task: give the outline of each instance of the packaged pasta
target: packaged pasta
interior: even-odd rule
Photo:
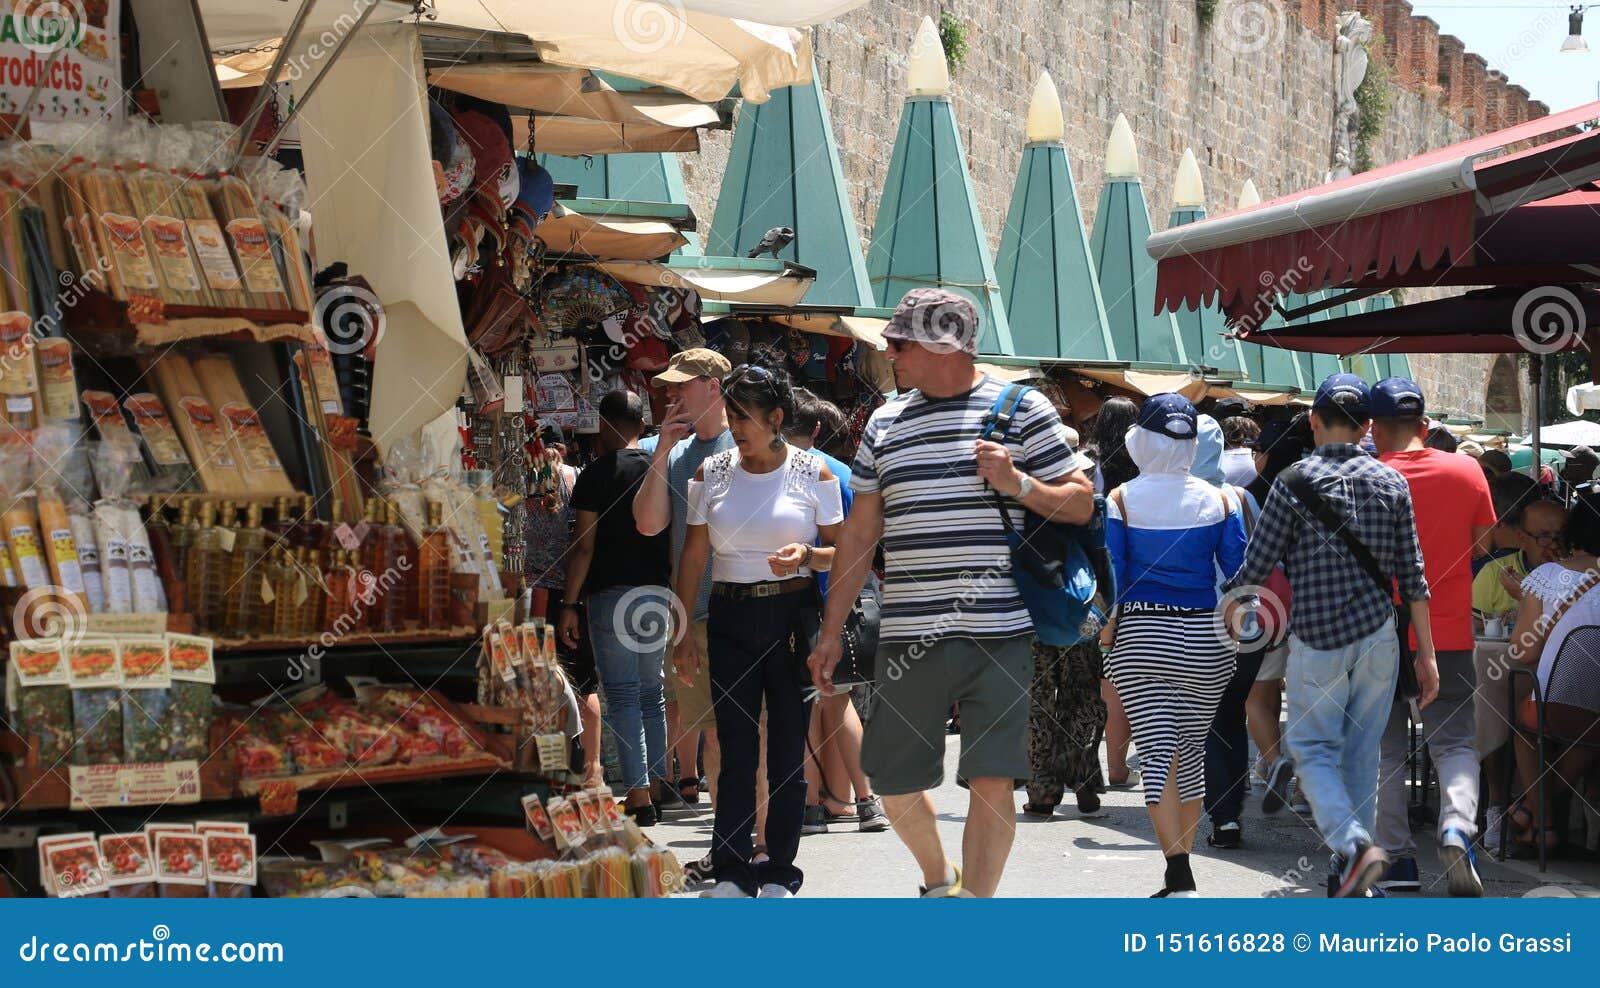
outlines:
[[[34,346],[38,365],[38,379],[42,408],[42,417],[45,422],[76,421],[80,419],[77,382],[74,368],[71,343],[62,337],[46,337],[38,340]]]
[[[170,741],[167,757],[171,760],[203,760],[210,755],[210,736],[215,678],[211,638],[169,633],[166,637],[168,649],[170,696],[167,717]]]
[[[189,458],[199,472],[201,484],[210,493],[241,493],[248,489],[239,468],[228,425],[205,395],[202,385],[188,359],[175,352],[169,351],[145,365],[170,413]]]
[[[86,390],[80,396],[90,424],[99,442],[95,465],[97,471],[124,472],[130,474],[122,483],[125,491],[130,485],[142,485],[148,481],[149,474],[141,455],[138,441],[125,419],[114,395],[104,391]]]
[[[178,180],[168,205],[170,211],[182,218],[200,272],[209,304],[226,308],[245,308],[251,304],[226,236],[213,208],[199,162],[195,160],[198,147],[195,134],[184,128],[164,128],[156,152],[157,164]]]
[[[40,765],[55,766],[63,761],[71,749],[73,736],[73,715],[67,664],[60,641],[20,640],[10,643],[10,661],[7,668],[7,704],[15,729],[36,747]]]
[[[122,721],[120,697],[122,677],[117,640],[110,638],[86,637],[64,643],[72,695],[74,738],[70,759],[74,766],[122,762]]]
[[[120,660],[123,678],[123,695],[122,714],[124,760],[132,763],[166,761],[171,747],[171,724],[168,714],[171,680],[165,639],[159,636],[143,637],[128,636],[120,640]]]
[[[159,397],[151,393],[143,392],[127,396],[121,404],[137,428],[142,439],[146,463],[151,477],[150,489],[154,491],[193,491],[199,489],[199,479],[180,438]]]
[[[111,295],[127,301],[137,296],[159,297],[161,285],[141,219],[129,195],[124,176],[126,168],[123,160],[110,161],[106,159],[125,157],[120,140],[123,134],[108,134],[99,149],[98,159],[77,175],[76,186],[87,209],[92,233],[99,256],[110,262],[106,270]]]
[[[193,369],[206,397],[220,416],[229,434],[232,450],[246,489],[254,493],[288,493],[294,490],[261,421],[259,414],[248,398],[231,360],[226,355],[212,354],[193,359]]]
[[[141,224],[160,285],[160,294],[165,302],[196,305],[210,304],[211,298],[202,280],[184,219],[173,206],[181,182],[170,172],[153,164],[156,141],[163,132],[176,128],[132,127],[125,144],[137,153],[137,160],[124,175],[128,198]]]
[[[269,236],[249,187],[241,178],[226,171],[218,171],[215,177],[204,185],[238,264],[244,287],[248,293],[250,307],[286,310],[288,302]],[[199,124],[193,129],[199,136],[204,150],[213,162],[229,162],[235,159],[238,139],[236,129],[227,124]]]

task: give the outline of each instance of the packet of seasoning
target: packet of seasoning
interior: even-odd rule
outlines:
[[[41,873],[41,881],[56,897],[103,897],[107,890],[106,877],[98,846],[92,836],[86,835],[79,839],[46,845],[41,841],[41,851],[44,861],[44,869]]]
[[[37,839],[38,861],[38,870],[45,895],[52,897],[57,895],[56,890],[48,880],[49,871],[48,854],[51,849],[58,846],[86,841],[94,842],[93,832],[73,832],[41,836]]]
[[[546,811],[537,794],[527,794],[520,799],[524,812],[526,822],[530,829],[539,839],[548,843],[554,843],[554,829],[549,815]]]
[[[10,643],[10,661],[7,668],[7,704],[13,724],[29,742],[38,746],[38,761],[43,766],[56,766],[71,751],[73,735],[73,714],[67,666],[60,641],[20,640]]]
[[[210,898],[247,898],[252,896],[257,879],[256,856],[256,839],[253,834],[210,831],[201,835],[204,845],[207,878]]]
[[[116,639],[85,637],[64,645],[72,695],[74,739],[69,761],[76,766],[122,762],[121,669]]]
[[[149,835],[144,832],[101,835],[98,840],[111,898],[154,898],[157,892]]]
[[[122,715],[124,760],[133,763],[166,761],[172,744],[169,711],[171,697],[167,642],[163,637],[124,637],[120,643],[120,658],[123,674],[123,698]]]
[[[210,753],[210,732],[215,674],[213,659],[213,642],[210,638],[169,633],[166,637],[171,678],[170,701],[167,710],[168,733],[170,741],[167,757],[171,760],[204,760]]]
[[[204,897],[207,882],[205,844],[205,838],[193,833],[183,833],[164,829],[154,832],[155,872],[162,898]]]
[[[558,797],[549,801],[548,806],[549,815],[553,823],[558,851],[573,848],[583,844],[586,836],[583,823],[576,805],[566,798]]]

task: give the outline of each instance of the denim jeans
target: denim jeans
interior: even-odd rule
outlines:
[[[811,707],[801,690],[797,665],[809,651],[807,642],[796,640],[793,652],[790,643],[800,609],[816,606],[816,595],[805,591],[741,600],[713,595],[708,625],[709,672],[721,761],[713,830],[712,857],[716,881],[733,881],[751,895],[770,882],[798,892],[804,875],[794,864],[800,841],[807,787],[803,764]],[[764,835],[769,860],[752,865],[760,720],[764,698],[766,706],[768,803]]]
[[[1337,649],[1315,649],[1291,634],[1287,674],[1288,723],[1284,741],[1322,837],[1333,852],[1349,856],[1360,843],[1371,842],[1376,823],[1376,798],[1381,741],[1393,706],[1398,667],[1398,643],[1392,618],[1372,633]]]
[[[1219,703],[1205,745],[1205,789],[1204,806],[1214,826],[1240,821],[1245,796],[1250,788],[1249,738],[1246,727],[1245,704],[1266,653],[1266,648],[1254,651],[1238,653],[1236,667]]]
[[[663,669],[671,623],[670,591],[665,587],[647,586],[630,588],[611,588],[588,595],[589,633],[601,687],[606,699],[605,725],[616,737],[623,784],[629,789],[647,788],[651,779],[664,779],[668,775]],[[585,739],[584,744],[598,743],[598,739]]]
[[[1475,745],[1477,731],[1475,702],[1476,676],[1473,651],[1437,651],[1440,685],[1437,698],[1421,711],[1424,740],[1438,774],[1441,796],[1438,834],[1448,829],[1459,829],[1469,841],[1476,833],[1480,767]],[[1410,727],[1409,704],[1394,704],[1382,742],[1377,835],[1379,845],[1394,857],[1415,857],[1416,847],[1409,824],[1406,760],[1409,753]]]

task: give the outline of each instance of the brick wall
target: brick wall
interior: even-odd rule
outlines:
[[[1068,148],[1087,227],[1091,227],[1102,180],[1105,143],[1117,112],[1133,124],[1153,226],[1163,229],[1171,206],[1171,181],[1185,146],[1194,148],[1213,213],[1232,208],[1241,181],[1250,176],[1267,199],[1319,183],[1327,170],[1331,139],[1332,46],[1338,10],[1361,6],[1384,33],[1390,56],[1411,69],[1395,73],[1391,113],[1373,149],[1379,163],[1397,160],[1471,137],[1466,115],[1481,123],[1488,112],[1486,62],[1474,55],[1473,70],[1463,70],[1464,47],[1426,18],[1411,18],[1409,4],[1392,0],[1355,4],[1347,0],[1273,0],[1268,18],[1249,30],[1229,18],[1236,4],[1225,0],[1209,30],[1200,32],[1191,4],[1150,0],[907,0],[868,5],[815,30],[814,46],[853,207],[865,246],[893,148],[905,90],[907,49],[920,18],[947,10],[967,26],[969,55],[953,77],[953,100],[985,230],[997,248],[1022,149],[1028,99],[1039,71],[1050,70],[1062,95]],[[1411,363],[1436,405],[1481,415],[1488,361],[1473,356],[1419,357]],[[682,158],[692,207],[709,224],[731,136],[715,132],[704,137],[701,154]],[[1517,87],[1503,88],[1498,114],[1542,112]],[[1384,30],[1378,18],[1403,15],[1407,29]],[[1466,72],[1476,71],[1477,89],[1465,88]]]

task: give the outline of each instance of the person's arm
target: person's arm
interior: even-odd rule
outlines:
[[[596,531],[599,515],[594,511],[580,509],[576,510],[575,537],[569,549],[564,590],[558,628],[562,640],[571,648],[576,648],[579,642],[580,624],[577,606],[582,594],[582,590],[594,556],[596,540]]]
[[[841,484],[827,466],[823,464],[813,490],[812,504],[817,524],[818,536],[813,545],[793,543],[782,546],[767,560],[775,577],[785,578],[794,574],[801,568],[808,568],[815,573],[831,569],[838,530],[844,516]]]
[[[1299,520],[1290,502],[1290,496],[1281,482],[1274,482],[1249,538],[1242,563],[1223,586],[1225,592],[1243,586],[1261,586],[1277,565],[1283,561]]]
[[[668,467],[672,451],[677,443],[688,436],[692,428],[692,421],[675,407],[671,407],[661,427],[649,469],[633,502],[633,512],[637,531],[646,536],[654,536],[671,526],[672,516]]]
[[[1508,648],[1508,655],[1511,660],[1525,666],[1535,665],[1538,661],[1551,629],[1551,622],[1544,621],[1544,602],[1537,594],[1529,592],[1522,596]]]
[[[1023,472],[1014,465],[1008,448],[1001,444],[979,439],[976,448],[979,476],[1002,495],[1015,499],[1029,511],[1050,520],[1080,525],[1088,522],[1094,511],[1094,492],[1092,482],[1080,468],[1048,482],[1034,477],[1027,496],[1018,497],[1023,483]]]
[[[1125,591],[1128,585],[1127,544],[1126,522],[1118,508],[1116,490],[1106,492],[1106,546],[1110,561],[1116,591],[1119,595]],[[1106,624],[1101,631],[1100,644],[1108,649],[1114,642],[1117,608],[1117,600],[1107,600],[1109,612]]]
[[[686,530],[686,537],[680,558],[675,591],[684,612],[691,620],[709,554],[708,525],[703,524],[690,524]],[[699,654],[693,634],[686,627],[675,648],[673,665],[680,682],[692,686],[704,660]]]
[[[883,531],[883,501],[880,493],[856,490],[850,514],[839,527],[833,556],[825,614],[817,644],[808,660],[814,683],[824,695],[831,695],[833,671],[841,657],[841,638],[847,618],[864,586],[870,571],[873,555]]]
[[[1429,590],[1425,579],[1423,558],[1417,533],[1409,488],[1402,487],[1396,506],[1395,536],[1396,580],[1401,598],[1408,603],[1412,632],[1416,636],[1417,646],[1414,664],[1421,693],[1418,699],[1419,708],[1426,707],[1438,694],[1439,676],[1431,631],[1428,602]]]

